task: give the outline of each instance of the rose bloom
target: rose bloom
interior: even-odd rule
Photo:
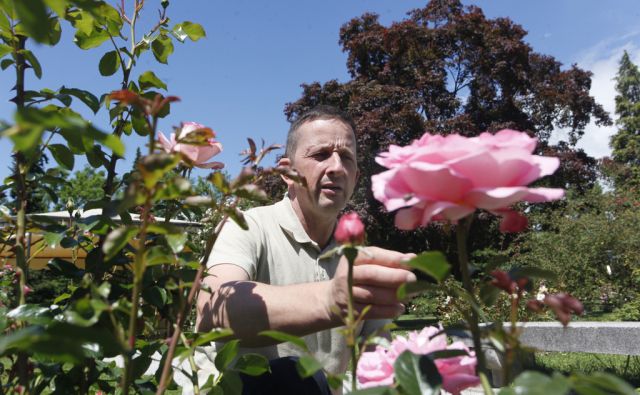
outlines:
[[[456,395],[465,389],[479,384],[479,379],[475,374],[476,361],[475,354],[468,349],[462,342],[455,342],[449,345],[447,343],[446,334],[440,333],[442,328],[432,327],[425,327],[421,332],[415,331],[409,333],[407,337],[401,336],[395,338],[388,349],[378,346],[374,352],[364,352],[358,362],[357,371],[357,378],[359,386],[363,388],[392,385],[394,377],[393,364],[400,354],[405,351],[409,351],[415,354],[423,355],[442,350],[464,350],[469,355],[437,359],[434,362],[443,380],[442,388],[446,391]]]
[[[454,223],[481,208],[504,218],[500,227],[503,232],[518,231],[527,226],[525,217],[512,210],[511,206],[520,201],[533,202],[544,202],[563,198],[563,189],[547,188],[530,188],[526,185],[552,173],[560,166],[557,158],[533,155],[537,140],[524,133],[512,130],[502,130],[494,134],[486,132],[476,137],[465,137],[455,134],[445,136],[426,134],[408,146],[391,145],[388,151],[380,154],[375,161],[389,169],[372,177],[372,187],[375,198],[384,204],[388,211],[398,210],[394,221],[398,228],[408,230],[425,225],[432,221],[449,221]]]
[[[157,139],[167,153],[179,153],[189,161],[193,165],[200,168],[222,169],[225,165],[220,162],[206,162],[208,160],[222,151],[222,145],[213,138],[209,139],[206,145],[195,145],[180,143],[176,142],[176,133],[171,133],[168,140],[161,131]],[[192,122],[184,122],[178,137],[183,138],[193,131],[200,129],[210,129],[198,123]],[[215,137],[215,133],[212,131],[213,137]]]
[[[365,231],[364,226],[356,212],[350,212],[345,214],[339,219],[334,236],[337,242],[341,244],[350,244],[361,245],[364,243]]]

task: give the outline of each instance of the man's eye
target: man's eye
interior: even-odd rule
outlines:
[[[331,154],[331,152],[321,151],[322,152],[317,152],[312,155],[313,158],[317,160],[323,160],[328,158]]]

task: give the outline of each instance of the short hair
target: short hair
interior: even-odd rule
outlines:
[[[304,123],[316,120],[337,120],[349,126],[355,135],[356,126],[352,118],[346,113],[335,107],[327,105],[318,105],[303,113],[296,118],[292,123],[288,132],[284,157],[291,159],[297,147],[298,139],[299,135],[298,130]]]

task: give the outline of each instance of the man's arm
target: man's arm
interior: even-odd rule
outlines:
[[[342,325],[341,317],[335,314],[336,308],[344,314],[347,308],[347,262],[343,257],[333,279],[328,281],[278,286],[249,281],[249,276],[245,270],[232,264],[215,265],[203,281],[212,292],[201,291],[198,298],[196,327],[198,331],[208,331],[214,328],[230,328],[245,346],[261,346],[273,344],[273,340],[257,335],[262,330],[276,330],[300,336]],[[354,269],[354,300],[359,311],[367,305],[372,305],[366,318],[394,318],[405,309],[396,297],[397,287],[406,282],[415,281],[415,275],[402,267],[402,261],[412,256],[369,246],[369,254],[359,254]]]

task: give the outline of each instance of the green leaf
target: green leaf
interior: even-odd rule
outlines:
[[[168,295],[166,290],[157,286],[152,286],[154,287],[149,287],[144,289],[142,293],[143,298],[150,304],[154,306],[159,309],[162,309],[167,303],[168,299]]]
[[[66,0],[44,0],[45,4],[55,12],[58,16],[63,17],[64,17],[65,13],[67,7],[69,2]]]
[[[14,1],[13,4],[21,25],[25,32],[32,38],[38,42],[43,43],[47,43],[49,31],[48,32],[49,24],[48,22],[49,18],[46,6],[43,0],[24,0],[20,1]]]
[[[529,371],[525,371],[518,376],[514,381],[511,387],[515,394],[526,395],[541,395],[556,394],[560,395],[568,393],[570,389],[570,382],[563,376],[555,373],[553,378],[539,372]]]
[[[14,145],[14,149],[24,153],[31,152],[35,147],[41,143],[41,138],[45,128],[39,125],[26,125],[22,126],[18,125],[14,125],[14,126],[4,130],[1,134],[4,137],[9,137],[12,141]]]
[[[169,171],[176,167],[180,161],[180,157],[176,154],[169,154],[162,152],[145,156],[139,159],[137,166],[143,177],[144,183],[147,188],[151,188]]]
[[[60,89],[60,93],[70,95],[75,97],[82,101],[86,105],[96,114],[99,109],[100,103],[96,96],[85,90],[73,88],[67,88],[63,87]]]
[[[143,90],[153,87],[161,89],[167,90],[167,85],[162,81],[151,71],[146,71],[139,76],[138,80],[140,88]]]
[[[240,356],[234,366],[234,370],[246,374],[250,376],[258,376],[262,374],[270,371],[269,361],[263,356],[259,354],[247,354]]]
[[[44,241],[48,247],[53,248],[60,243],[61,240],[65,237],[65,233],[63,232],[46,232],[43,237]]]
[[[6,70],[7,68],[15,63],[13,59],[11,59],[7,58],[9,59],[4,59],[1,61],[0,62],[0,67],[2,70]]]
[[[435,284],[430,282],[424,281],[417,281],[413,283],[406,283],[401,285],[398,289],[396,294],[398,299],[402,300],[409,296],[429,290],[435,290],[440,288]]]
[[[89,49],[97,47],[109,39],[109,35],[106,31],[102,30],[94,30],[87,34],[78,29],[74,37],[74,41],[79,48],[84,49]]]
[[[637,393],[632,386],[623,380],[609,373],[601,372],[596,372],[588,375],[580,374],[574,374],[572,378],[574,379],[573,388],[579,395],[607,395],[611,394],[620,395],[637,395]]]
[[[70,149],[66,146],[61,144],[52,144],[47,147],[58,164],[63,167],[69,170],[73,170],[74,164],[74,156]]]
[[[37,78],[40,79],[42,76],[42,69],[40,63],[32,52],[28,50],[22,50],[23,54],[25,58],[31,66],[32,67]]]
[[[323,368],[322,364],[315,358],[310,355],[303,355],[299,357],[296,363],[296,369],[301,378],[306,378],[311,376]]]
[[[220,340],[221,339],[226,338],[233,335],[233,331],[229,329],[223,329],[217,328],[210,332],[198,335],[197,339],[192,343],[193,347],[201,346],[206,344],[210,344],[211,342]]]
[[[449,274],[451,266],[447,261],[445,255],[438,251],[428,251],[420,254],[406,263],[409,267],[417,269],[435,279],[439,283],[443,281]]]
[[[104,54],[100,60],[99,65],[99,71],[102,76],[110,76],[114,74],[118,71],[120,67],[120,63],[118,54],[114,49],[113,51],[109,51]]]
[[[168,57],[173,53],[174,49],[172,41],[168,36],[164,35],[160,35],[153,41],[151,45],[153,54],[157,61],[164,64],[167,64]]]
[[[175,225],[168,223],[162,223],[156,222],[148,225],[147,229],[149,233],[154,233],[163,235],[172,234],[178,234],[182,233],[182,229]]]
[[[236,357],[238,353],[239,349],[239,340],[230,340],[220,349],[215,357],[214,363],[216,368],[220,371],[225,371],[231,363]]]
[[[271,338],[280,342],[289,342],[303,350],[307,352],[309,351],[307,346],[303,338],[278,331],[272,330],[266,330],[259,333],[260,336],[266,336]]]
[[[169,234],[165,236],[166,239],[169,246],[176,255],[183,250],[188,238],[188,234],[185,232],[178,234]]]
[[[440,393],[440,388],[442,384],[442,378],[437,369],[432,359],[427,356],[423,355],[422,356],[414,354],[409,351],[404,351],[397,359],[394,364],[394,369],[397,383],[402,387],[404,393],[410,394],[435,395]]]
[[[46,307],[42,307],[38,305],[28,304],[24,304],[12,310],[7,313],[7,317],[13,320],[23,321],[30,324],[47,324],[52,321],[53,315],[50,309]]]
[[[184,41],[185,35],[189,37],[192,41],[196,41],[203,37],[207,36],[204,29],[200,24],[186,21],[176,25],[173,30],[174,36],[180,40],[180,41]]]
[[[131,226],[122,226],[111,231],[106,238],[103,247],[103,252],[106,254],[105,259],[108,260],[112,259],[121,249],[125,247],[130,240],[136,235],[138,231],[137,227]]]
[[[2,57],[6,55],[7,54],[12,52],[12,48],[9,45],[3,44],[0,43],[0,57]]]
[[[147,266],[151,266],[163,264],[168,264],[173,262],[173,258],[171,250],[164,246],[154,246],[145,251],[145,261]]]
[[[84,273],[84,271],[80,269],[70,262],[59,258],[53,258],[46,264],[49,270],[56,274],[62,275],[68,278],[81,278]]]

